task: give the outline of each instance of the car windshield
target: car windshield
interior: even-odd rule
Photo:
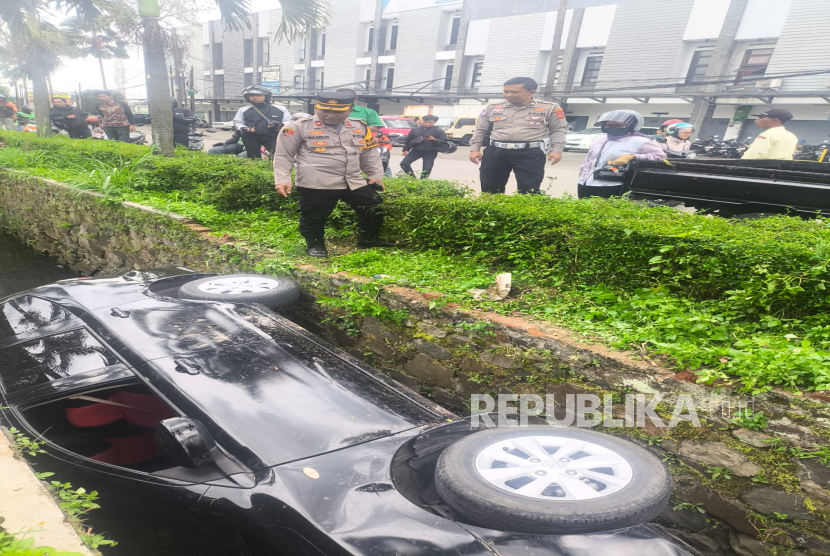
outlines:
[[[456,120],[453,118],[439,118],[439,119],[436,123],[437,126],[442,127],[448,127],[452,125],[452,123]]]
[[[417,127],[414,122],[404,119],[385,119],[384,122],[387,128],[398,129],[411,129]]]

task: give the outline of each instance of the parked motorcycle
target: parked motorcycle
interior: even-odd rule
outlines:
[[[690,149],[693,152],[700,154],[706,154],[713,149],[718,142],[719,138],[718,136],[713,136],[712,138],[704,139],[699,139],[693,142]]]
[[[202,151],[204,146],[203,134],[199,132],[192,131],[189,133],[188,144],[188,149],[196,151]]]
[[[793,156],[794,160],[800,160],[830,162],[830,143],[823,143],[819,145],[803,145]]]
[[[740,158],[749,146],[749,143],[734,139],[730,140],[716,144],[711,151],[707,152],[707,156],[722,158]]]

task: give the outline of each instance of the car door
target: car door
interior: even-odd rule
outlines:
[[[134,373],[103,341],[84,325],[81,310],[35,296],[27,295],[5,301],[0,308],[0,392],[3,408],[0,423],[15,428],[26,437],[39,440],[44,452],[29,458],[36,472],[54,472],[53,479],[100,493],[102,510],[90,514],[90,525],[116,540],[133,544],[136,549],[119,549],[119,554],[146,555],[149,546],[158,547],[160,554],[186,554],[197,545],[199,554],[227,554],[234,532],[206,513],[199,501],[211,484],[241,488],[214,470],[176,468],[171,465],[158,469],[142,468],[102,456],[117,447],[126,452],[144,449],[140,443],[152,435],[152,426],[143,427],[142,435],[133,434],[134,430],[115,438],[113,429],[101,434],[101,425],[78,413],[99,405],[107,412],[142,411],[135,399],[156,398],[165,417],[180,414],[168,402],[140,382]],[[94,414],[92,420],[110,419],[110,425],[126,419],[119,413],[117,417]],[[129,403],[114,401],[114,392],[122,392]]]

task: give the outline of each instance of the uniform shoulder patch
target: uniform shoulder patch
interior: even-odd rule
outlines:
[[[559,108],[556,108],[554,111],[558,119],[563,119],[566,117],[564,112],[563,109]]]
[[[284,127],[281,132],[284,137],[290,137],[294,135],[295,133],[295,129],[286,127]]]

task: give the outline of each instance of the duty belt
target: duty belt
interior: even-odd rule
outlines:
[[[523,142],[505,142],[491,141],[491,145],[498,148],[509,149],[537,148],[541,147],[543,143],[541,141]]]

